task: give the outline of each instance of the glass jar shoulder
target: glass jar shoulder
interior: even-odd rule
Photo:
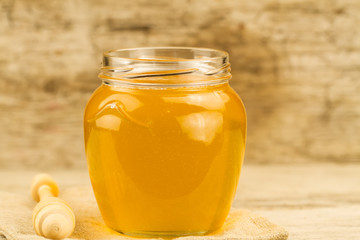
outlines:
[[[144,122],[149,121],[154,121],[158,119],[175,118],[191,114],[201,113],[206,115],[221,115],[235,121],[245,121],[245,113],[243,105],[239,97],[233,89],[227,84],[223,84],[223,86],[217,87],[186,89],[133,89],[116,87],[112,87],[105,85],[100,86],[93,94],[88,103],[85,113],[85,119],[91,119],[108,109],[114,112],[118,111],[120,115],[124,115],[124,117],[129,117],[139,119]]]

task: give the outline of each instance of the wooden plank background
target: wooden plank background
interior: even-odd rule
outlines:
[[[0,0],[0,168],[14,169],[21,168],[45,169],[54,168],[82,168],[86,166],[82,138],[82,118],[84,106],[91,93],[101,83],[97,78],[102,52],[108,49],[147,46],[192,46],[224,49],[230,53],[233,74],[232,85],[241,96],[247,108],[249,124],[246,163],[360,162],[360,0],[270,0],[248,1],[226,0],[124,0],[120,1],[114,0]]]

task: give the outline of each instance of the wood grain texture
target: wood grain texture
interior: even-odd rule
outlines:
[[[229,51],[231,58],[233,76],[232,85],[241,96],[247,108],[249,127],[246,160],[252,162],[268,163],[273,162],[360,162],[360,30],[358,26],[360,18],[360,2],[356,0],[295,0],[279,1],[271,0],[249,1],[218,0],[176,1],[124,0],[86,1],[0,0],[0,130],[2,134],[0,144],[0,166],[8,168],[26,167],[47,169],[52,167],[77,168],[85,167],[82,138],[82,113],[89,95],[100,82],[96,76],[103,51],[116,48],[147,46],[192,46],[217,48]]]
[[[309,239],[320,240],[337,240],[341,239],[352,240],[360,240],[360,164],[345,164],[310,163],[302,164],[244,165],[233,207],[244,208],[267,217],[271,221],[282,226],[289,232],[289,240],[305,240]],[[29,195],[29,188],[31,180],[35,173],[30,171],[0,170],[0,191]],[[87,171],[79,170],[54,170],[49,172],[59,184],[60,192],[65,192],[78,187],[90,187]],[[72,205],[71,199],[64,199]],[[94,212],[90,208],[88,212]]]

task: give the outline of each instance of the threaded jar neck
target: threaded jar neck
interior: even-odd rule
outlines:
[[[201,85],[211,85],[225,83],[231,78],[229,56],[227,52],[212,49],[202,48],[172,47],[156,47],[152,48],[142,48],[122,49],[105,52],[103,55],[103,61],[101,70],[99,77],[105,84],[112,85],[135,85],[140,86],[181,87]]]

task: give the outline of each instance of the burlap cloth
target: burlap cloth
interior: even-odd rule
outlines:
[[[232,209],[223,227],[215,233],[205,236],[193,236],[176,238],[176,239],[187,240],[191,239],[198,240],[223,240],[227,239],[236,240],[283,240],[287,239],[288,235],[287,231],[283,228],[272,223],[264,217],[260,216],[246,210],[236,209]],[[67,201],[73,207],[77,220],[75,231],[70,239],[103,240],[127,240],[135,238],[126,237],[115,232],[106,227],[101,217],[91,190],[89,187],[79,187],[75,188],[69,188],[61,192],[61,197]],[[45,239],[36,235],[33,228],[31,219],[32,215],[32,211],[36,203],[28,196],[4,192],[0,192],[0,240],[32,240]]]

